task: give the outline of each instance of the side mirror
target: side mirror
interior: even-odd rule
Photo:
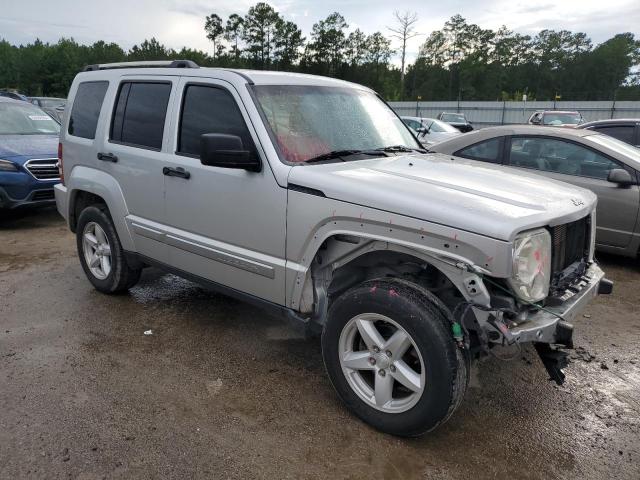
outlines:
[[[230,168],[243,169],[256,172],[261,170],[261,166],[260,162],[251,151],[244,149],[243,142],[239,136],[226,134],[213,134],[201,134],[200,145],[200,160],[203,165],[225,168]]]
[[[534,124],[540,124],[540,118],[536,117],[535,117],[531,119],[531,123]]]
[[[623,169],[612,169],[609,173],[607,179],[610,182],[615,183],[621,186],[626,186],[631,185],[636,183],[631,174],[627,170]]]
[[[416,129],[416,131],[419,135],[423,135],[427,133],[428,133],[428,129],[425,127],[420,127]]]

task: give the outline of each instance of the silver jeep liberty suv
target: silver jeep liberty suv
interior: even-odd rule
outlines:
[[[612,286],[593,259],[596,197],[589,191],[523,173],[513,174],[483,163],[426,152],[396,114],[371,89],[330,78],[275,72],[201,68],[189,61],[89,65],[73,81],[63,122],[59,152],[62,183],[55,187],[57,207],[77,236],[79,259],[90,282],[102,293],[125,292],[137,282],[144,267],[153,265],[245,300],[320,332],[325,367],[336,392],[355,415],[382,431],[405,436],[423,435],[445,421],[461,403],[468,382],[470,362],[496,349],[533,343],[552,379],[561,384],[566,355],[561,349],[572,347],[572,321],[597,293],[610,293]]]

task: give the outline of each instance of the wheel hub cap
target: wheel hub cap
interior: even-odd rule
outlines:
[[[391,359],[384,353],[377,353],[379,354],[374,354],[373,357],[376,361],[376,364],[378,368],[383,369],[388,369],[391,364]]]
[[[107,237],[103,229],[95,222],[88,222],[83,230],[82,245],[85,261],[92,275],[101,280],[106,279],[110,273],[112,268],[111,259],[111,248]]]
[[[420,399],[425,389],[426,375],[425,365],[413,339],[405,329],[392,319],[378,313],[365,313],[352,318],[344,327],[339,339],[339,351],[341,367],[349,386],[365,403],[378,410],[388,413],[399,413],[411,409]]]

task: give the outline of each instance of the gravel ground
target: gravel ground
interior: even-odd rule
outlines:
[[[301,337],[296,330],[248,305],[206,291],[185,280],[153,270],[146,271],[141,282],[126,296],[105,296],[91,289],[76,257],[74,238],[53,209],[0,220],[0,478],[266,478],[433,479],[524,478],[639,479],[640,473],[640,316],[637,301],[640,284],[640,263],[608,256],[600,259],[609,277],[616,281],[614,295],[596,300],[576,325],[576,351],[562,388],[548,382],[544,369],[531,348],[509,364],[492,358],[476,364],[464,403],[449,422],[428,436],[410,441],[380,434],[354,418],[341,406],[324,372],[318,340]]]

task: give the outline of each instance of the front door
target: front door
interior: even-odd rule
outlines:
[[[174,114],[175,132],[173,153],[164,166],[184,174],[165,176],[166,242],[168,246],[168,262],[174,267],[269,301],[284,305],[286,214],[287,191],[278,185],[261,149],[239,96],[231,85],[223,81],[183,78],[179,86],[180,106]],[[237,135],[242,139],[244,148],[262,159],[262,168],[259,172],[202,165],[199,159],[200,136],[207,133],[219,133]]]
[[[621,164],[591,149],[573,142],[561,139],[548,137],[512,137],[509,152],[508,164],[517,167],[539,170],[543,175],[591,190],[598,196],[597,213],[597,231],[596,240],[598,244],[624,248],[631,241],[635,226],[640,202],[640,193],[638,185],[624,187],[607,181],[609,171],[616,168],[625,168]]]

